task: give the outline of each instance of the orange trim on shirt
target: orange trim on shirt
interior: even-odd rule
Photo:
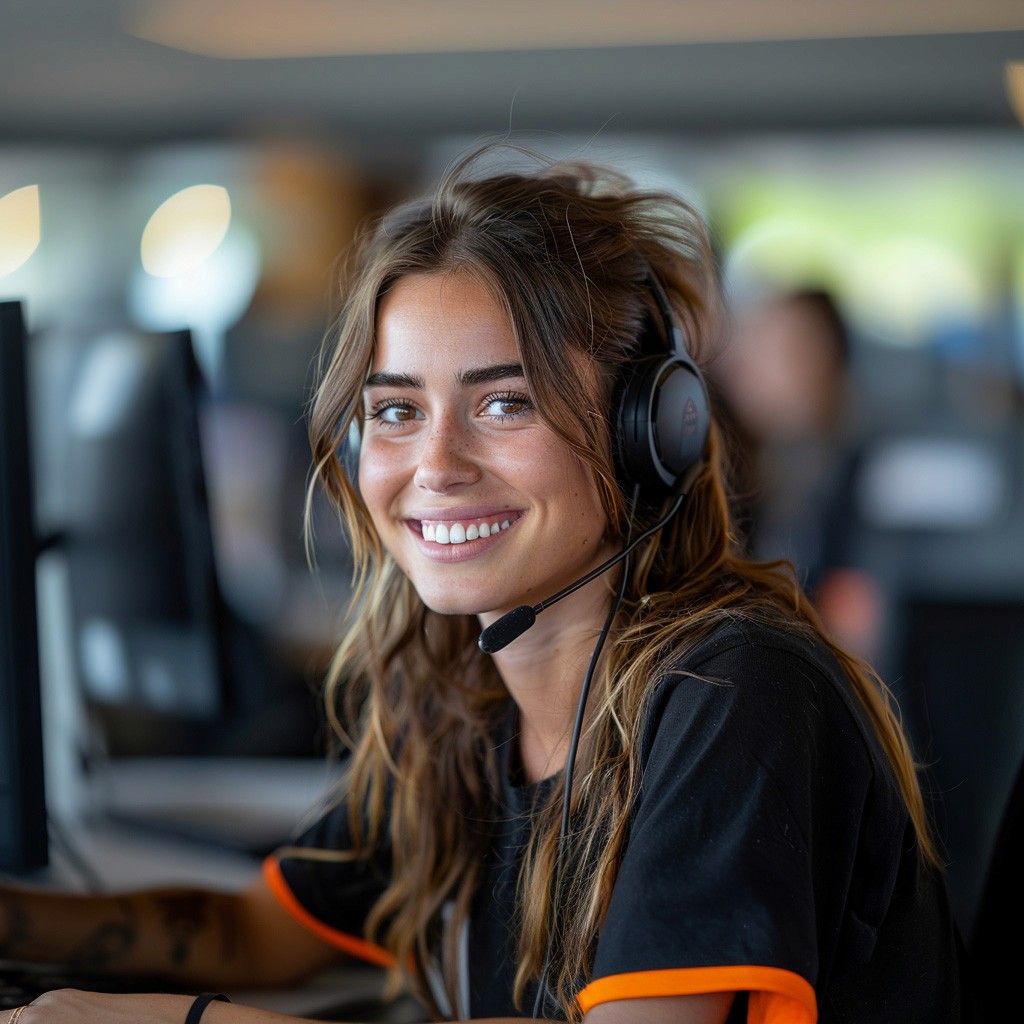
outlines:
[[[584,1014],[597,1005],[614,1000],[664,996],[675,996],[730,991],[746,991],[750,993],[747,1024],[815,1024],[817,1017],[816,997],[813,988],[805,979],[790,971],[764,966],[739,965],[722,967],[668,969],[634,972],[600,978],[587,985],[576,998]]]
[[[263,875],[270,889],[285,910],[301,924],[336,948],[356,957],[382,967],[391,967],[395,960],[386,950],[361,938],[342,932],[327,925],[311,914],[297,899],[285,880],[278,860],[272,854],[263,861]]]

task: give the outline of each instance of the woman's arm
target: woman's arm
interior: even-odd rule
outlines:
[[[161,1024],[184,1024],[193,997],[185,996],[149,995],[137,996],[111,995],[64,990],[45,995],[24,1009],[18,1017],[18,1024]],[[585,1017],[587,1024],[631,1024],[639,1020],[652,1024],[724,1024],[734,993],[712,993],[704,995],[614,1001],[594,1008]],[[202,1024],[294,1024],[299,1019],[266,1010],[219,1002],[209,1004],[202,1016]],[[477,1024],[521,1024],[521,1019],[505,1018]],[[8,1024],[10,1014],[0,1015],[0,1024]]]
[[[0,957],[129,975],[161,977],[178,987],[223,989],[291,985],[339,961],[340,954],[295,922],[277,901],[261,877],[239,894],[184,888],[151,889],[108,895],[84,895],[24,887],[0,888]]]

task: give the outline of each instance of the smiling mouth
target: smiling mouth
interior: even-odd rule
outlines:
[[[421,521],[421,530],[423,539],[440,545],[458,545],[488,537],[508,529],[520,516],[513,513],[494,518],[465,522],[451,522]]]

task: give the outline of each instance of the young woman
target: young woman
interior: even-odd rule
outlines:
[[[18,894],[22,932],[8,954],[70,956],[114,916],[130,920],[135,935],[110,966],[122,972],[163,970],[180,982],[219,989],[296,980],[348,953],[393,967],[438,1019],[533,1018],[618,1022],[937,1022],[963,1019],[956,935],[912,760],[888,692],[864,665],[832,644],[786,568],[742,560],[728,518],[726,455],[698,365],[714,341],[718,309],[713,256],[699,215],[675,197],[639,192],[616,175],[585,166],[540,165],[528,173],[480,172],[468,160],[427,197],[388,214],[357,249],[309,418],[316,478],[337,505],[354,545],[360,589],[327,683],[328,708],[352,752],[339,801],[301,839],[269,858],[262,878],[241,896],[173,892],[107,899]],[[62,994],[49,994],[22,1011],[19,1022],[184,1021],[188,997]],[[208,1004],[204,1024],[277,1019],[232,1003]]]

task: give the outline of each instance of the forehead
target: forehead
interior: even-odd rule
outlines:
[[[411,274],[398,279],[382,298],[378,308],[373,363],[374,370],[396,361],[440,368],[469,360],[477,363],[498,360],[507,362],[518,357],[516,338],[506,309],[477,278],[467,273]]]

